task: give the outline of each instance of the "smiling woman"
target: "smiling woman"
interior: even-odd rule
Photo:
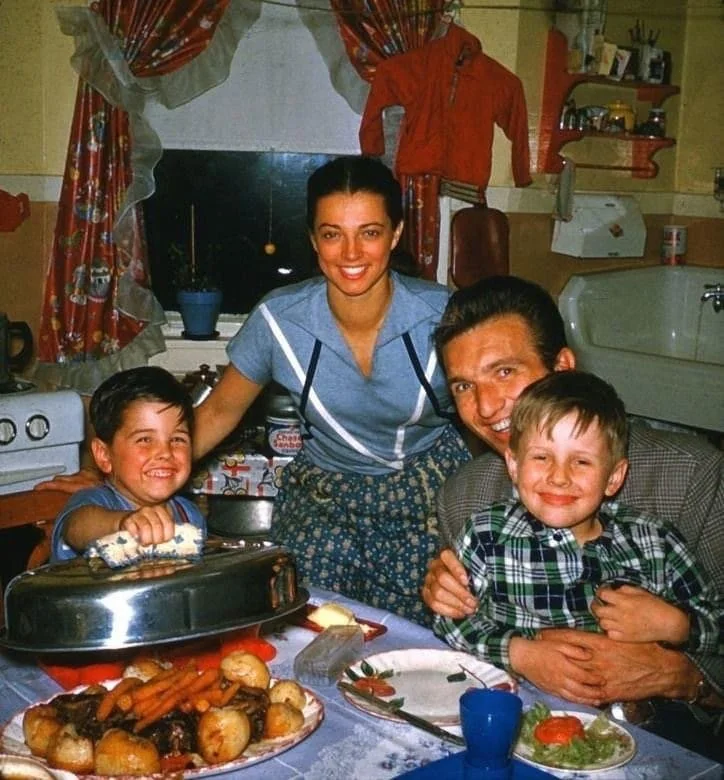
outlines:
[[[227,348],[230,362],[211,394],[196,410],[195,454],[201,457],[233,430],[264,386],[273,380],[286,388],[303,423],[303,448],[280,474],[271,532],[274,539],[296,553],[301,571],[310,582],[427,623],[430,617],[418,596],[425,567],[439,545],[433,501],[438,487],[470,455],[451,421],[451,402],[430,336],[448,300],[447,287],[404,276],[390,269],[391,257],[402,233],[402,200],[400,186],[384,163],[368,157],[342,157],[327,163],[312,173],[307,186],[307,227],[323,275],[273,291],[256,306]]]

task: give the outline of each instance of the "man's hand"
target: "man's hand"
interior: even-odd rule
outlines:
[[[553,629],[540,632],[542,642],[553,641],[574,644],[589,651],[590,657],[581,665],[591,674],[604,680],[602,688],[602,701],[633,700],[656,697],[678,698],[688,700],[696,694],[697,684],[701,676],[695,665],[681,652],[666,649],[655,643],[637,643],[617,642],[602,634],[572,629]],[[552,675],[555,670],[545,670]]]
[[[421,593],[423,601],[434,612],[444,617],[455,619],[461,619],[474,613],[477,607],[477,600],[473,597],[468,588],[468,577],[466,571],[451,549],[442,550],[441,555],[430,562]]]
[[[572,630],[546,629],[546,641],[515,637],[510,641],[509,652],[511,665],[514,671],[524,677],[539,689],[570,701],[598,707],[604,699],[604,688],[605,678],[588,667],[592,656],[591,651],[579,645],[576,640],[580,632]]]
[[[69,475],[57,475],[50,480],[39,483],[32,489],[41,491],[46,490],[53,490],[63,492],[69,494],[73,494],[79,490],[91,487],[95,487],[102,481],[98,472],[88,469],[82,469],[75,474]]]
[[[592,606],[591,610],[602,629],[610,639],[625,642],[667,642],[677,645],[686,642],[689,636],[689,619],[684,611],[641,588],[625,584],[616,590],[604,585],[596,592],[597,599]]]
[[[171,510],[165,505],[143,507],[126,515],[120,522],[119,530],[126,530],[143,546],[165,542],[173,537],[175,529],[175,523]]]

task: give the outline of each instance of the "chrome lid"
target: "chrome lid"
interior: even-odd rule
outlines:
[[[271,620],[296,610],[307,602],[309,595],[305,589],[298,588],[295,563],[290,551],[269,542],[253,543],[210,539],[201,561],[179,560],[149,561],[119,570],[109,568],[97,559],[90,561],[82,558],[46,565],[19,575],[8,585],[5,596],[6,627],[0,636],[0,646],[15,650],[49,653],[106,650],[173,642],[209,636]]]

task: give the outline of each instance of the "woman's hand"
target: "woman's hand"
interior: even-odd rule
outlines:
[[[597,599],[592,606],[591,610],[602,629],[610,639],[625,642],[666,642],[676,645],[686,642],[689,636],[689,617],[684,611],[641,588],[629,585],[614,589],[604,585],[596,592]]]
[[[434,612],[444,617],[455,619],[461,619],[472,614],[476,611],[478,603],[469,590],[467,572],[451,549],[442,550],[441,555],[430,562],[421,593],[423,601]]]
[[[72,494],[82,489],[95,487],[101,483],[102,479],[98,472],[91,469],[84,468],[75,474],[69,475],[58,475],[49,480],[36,484],[33,489],[38,491],[51,490]]]
[[[575,644],[589,652],[590,656],[585,663],[586,670],[602,680],[602,701],[636,700],[660,696],[688,700],[696,694],[697,684],[702,676],[695,666],[683,653],[663,648],[657,643],[636,643],[618,642],[600,633],[570,629],[553,629],[540,632],[542,643],[549,641],[564,642]],[[546,675],[556,675],[556,669],[546,669]]]

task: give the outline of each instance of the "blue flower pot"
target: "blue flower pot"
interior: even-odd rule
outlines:
[[[217,335],[215,331],[216,325],[220,311],[223,293],[219,290],[201,291],[192,291],[182,290],[177,293],[177,299],[184,327],[185,335],[198,339],[213,338]]]

